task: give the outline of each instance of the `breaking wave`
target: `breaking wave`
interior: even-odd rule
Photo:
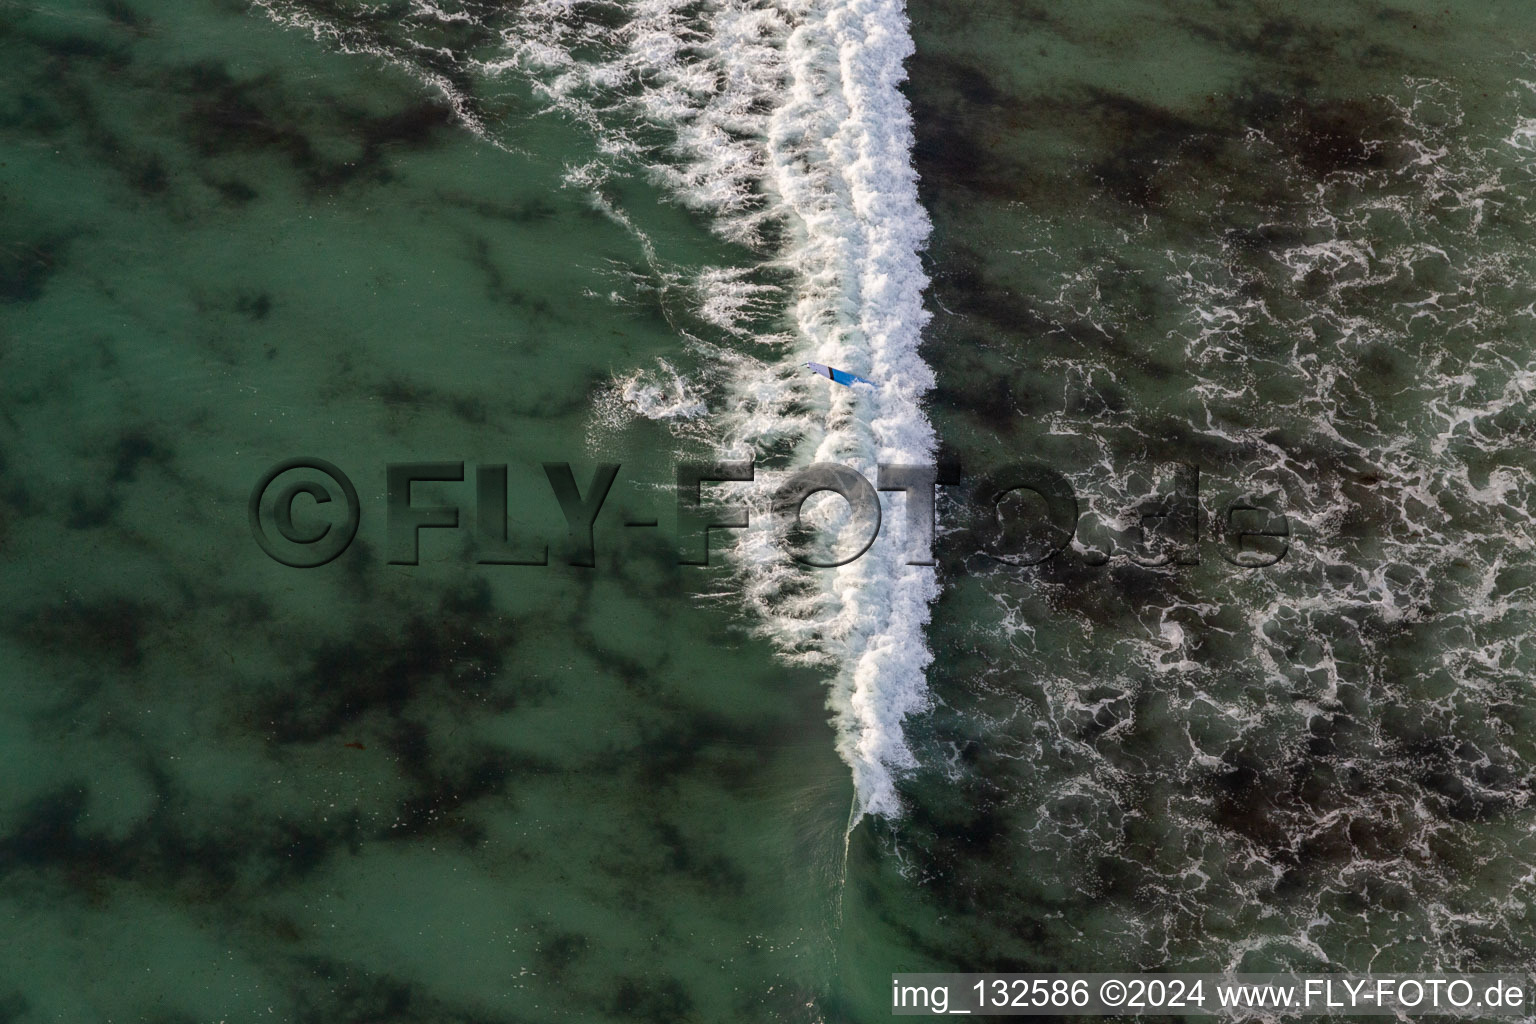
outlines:
[[[935,438],[920,403],[934,380],[918,353],[926,280],[918,259],[930,226],[917,200],[910,113],[899,88],[912,45],[901,0],[660,0],[543,0],[510,10],[472,0],[435,4],[418,0],[384,17],[375,8],[328,5],[325,15],[286,0],[257,0],[271,16],[345,50],[382,56],[442,91],[465,125],[498,145],[493,104],[483,98],[510,75],[531,86],[549,109],[586,126],[596,143],[591,160],[566,168],[565,183],[588,192],[597,208],[637,237],[670,322],[698,358],[699,368],[686,378],[670,366],[616,376],[598,420],[629,414],[685,425],[695,441],[700,423],[721,457],[757,459],[753,522],[766,526],[770,492],[789,470],[829,460],[874,476],[877,463],[931,463]],[[743,596],[761,630],[790,659],[828,665],[839,752],[854,774],[857,815],[900,813],[895,777],[915,762],[904,736],[903,721],[927,705],[925,626],[938,585],[933,567],[906,566],[900,516],[888,516],[880,541],[862,559],[813,577],[789,564],[768,528],[744,531],[733,555]],[[705,216],[713,232],[745,255],[735,265],[682,269],[668,263],[608,186],[636,174],[659,186],[676,202]],[[878,389],[830,389],[798,368],[807,359],[835,365],[881,382]],[[834,531],[852,526],[813,501],[806,516]]]

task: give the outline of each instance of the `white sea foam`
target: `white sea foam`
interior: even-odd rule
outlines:
[[[689,206],[708,213],[721,236],[759,249],[765,266],[790,276],[788,294],[741,271],[712,269],[696,278],[696,315],[743,343],[726,357],[728,400],[714,419],[721,453],[741,457],[765,440],[792,440],[799,464],[830,460],[874,476],[877,462],[920,463],[931,461],[935,439],[919,403],[933,376],[917,355],[926,283],[918,257],[930,227],[917,201],[910,116],[899,87],[912,46],[900,0],[726,0],[705,4],[652,0],[629,6],[623,26],[594,25],[571,0],[547,0],[527,10],[538,31],[510,31],[508,63],[532,74],[552,103],[591,125],[614,157],[635,161]],[[893,775],[915,763],[903,735],[904,720],[927,705],[925,626],[937,585],[933,568],[905,565],[898,517],[891,516],[884,540],[863,557],[811,583],[788,563],[768,529],[750,530],[735,550],[746,600],[787,657],[827,662],[835,674],[831,695],[840,752],[853,771],[860,812],[890,815],[900,811]],[[797,365],[809,358],[878,379],[876,390],[810,389]],[[772,487],[782,475],[760,471],[752,501],[763,524]],[[635,124],[659,126],[663,142],[644,144]],[[783,315],[777,331],[761,327],[775,305]]]
[[[710,412],[697,384],[688,379],[665,360],[658,360],[656,369],[637,369],[625,374],[615,376],[609,387],[600,392],[595,402],[594,421],[611,431],[636,418],[670,422],[691,421],[706,415]]]
[[[793,212],[798,240],[789,256],[801,279],[794,314],[805,355],[880,380],[879,389],[838,389],[831,393],[823,424],[808,431],[815,443],[813,460],[849,464],[872,477],[877,462],[914,463],[931,461],[935,439],[918,401],[932,383],[931,371],[916,355],[920,331],[928,316],[921,304],[926,282],[917,257],[930,228],[918,201],[910,159],[911,121],[898,87],[911,46],[902,5],[894,0],[859,0],[813,7],[789,39],[790,98],[775,114],[769,138],[771,186]],[[839,671],[831,701],[838,720],[840,752],[853,768],[861,810],[890,815],[900,808],[891,773],[913,763],[903,735],[903,720],[927,704],[925,670],[931,658],[922,636],[937,585],[933,569],[904,565],[903,544],[885,543],[836,572],[829,587],[836,613],[830,623],[819,616],[797,621],[766,603],[763,610],[782,630],[817,629],[838,655]],[[772,553],[749,552],[771,566]]]

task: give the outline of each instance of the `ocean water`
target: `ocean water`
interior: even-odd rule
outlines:
[[[933,318],[922,349],[939,377],[929,413],[951,456],[983,470],[1019,457],[1043,461],[1070,478],[1082,515],[1071,550],[1042,566],[1022,570],[985,556],[988,528],[958,512],[932,628],[934,713],[919,720],[911,814],[867,851],[871,871],[898,867],[936,912],[921,931],[923,957],[949,965],[1067,969],[1415,970],[1531,963],[1529,507],[1532,465],[1525,412],[1531,372],[1531,94],[1524,11],[1421,5],[1293,5],[1256,12],[1217,4],[913,7],[917,55],[910,68],[923,202],[937,225],[929,256]],[[1241,496],[1287,516],[1290,548],[1276,566],[1244,570],[1223,560],[1222,511]],[[1148,495],[1190,495],[1198,468],[1199,540],[1187,508],[1161,553],[1137,539],[1137,512]],[[903,889],[893,882],[869,908],[889,907]],[[1192,564],[1136,565],[1153,553]]]
[[[0,1021],[874,1021],[887,1016],[889,974],[909,970],[1518,970],[1533,963],[1531,544],[1536,18],[1520,6],[844,0],[82,2],[0,5],[0,564],[9,593],[0,638],[0,751],[12,782],[0,799],[0,890],[7,936]],[[908,565],[903,498],[886,493],[881,534],[863,558],[813,571],[786,559],[770,514],[774,487],[814,462],[943,465],[936,566]],[[360,526],[349,548],[316,569],[279,564],[255,544],[247,502],[263,472],[296,456],[326,459],[356,485]],[[710,567],[679,565],[674,480],[680,462],[753,460],[755,480],[706,486],[753,525],[712,534]],[[1041,508],[1018,491],[993,514],[977,489],[1022,461],[1050,467],[1077,496],[1073,539],[1053,559],[1022,566]],[[416,484],[414,504],[458,507],[458,529],[422,529],[414,565],[388,532],[388,465],[462,462],[461,478]],[[568,463],[583,496],[605,463],[619,467],[585,560],[549,484],[545,463]],[[477,471],[505,465],[509,542],[522,566],[483,536]],[[858,523],[823,495],[804,514],[838,550],[858,549]],[[801,369],[811,359],[879,382],[845,390]],[[335,507],[303,501],[296,526],[341,530]],[[1266,516],[1287,522],[1285,541],[1249,537]]]

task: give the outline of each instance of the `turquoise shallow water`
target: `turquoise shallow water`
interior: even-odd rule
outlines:
[[[992,527],[947,487],[923,703],[900,734],[850,731],[848,707],[894,706],[889,672],[856,689],[838,655],[843,608],[888,607],[922,580],[863,579],[829,601],[817,576],[677,566],[671,538],[675,463],[749,448],[764,467],[806,462],[817,443],[858,458],[858,399],[824,398],[793,375],[795,338],[834,324],[848,357],[910,373],[876,344],[889,264],[849,256],[866,277],[808,274],[818,226],[897,219],[858,184],[882,151],[839,165],[847,138],[796,150],[816,122],[785,115],[795,66],[774,19],[705,26],[714,4],[641,26],[637,6],[580,3],[529,35],[545,5],[113,4],[0,5],[0,569],[8,588],[0,639],[0,754],[12,783],[0,801],[0,892],[9,956],[0,978],[0,1021],[867,1021],[883,1019],[893,970],[1512,969],[1530,965],[1530,580],[1531,192],[1536,113],[1529,16],[1516,6],[912,3],[908,66],[919,198],[932,221],[922,355],[937,377],[922,406],[964,480],[1027,456],[1065,473],[1080,500],[1075,546],[1043,567],[1016,569],[987,556]],[[459,531],[423,531],[421,565],[389,564],[385,466],[409,460],[508,465],[512,538],[552,543],[548,567],[478,565],[471,482],[417,486],[417,502],[460,505]],[[250,487],[279,459],[318,455],[348,472],[361,498],[357,542],[324,568],[290,569],[260,554],[246,518]],[[595,531],[595,567],[568,565],[564,522],[540,463],[566,461],[583,489],[601,461],[622,467]],[[1200,542],[1174,529],[1183,565],[1143,568],[1131,509],[1185,479],[1199,468]],[[1248,571],[1222,561],[1217,527],[1228,502],[1241,496],[1286,513],[1291,547],[1278,566]],[[875,765],[847,752],[862,738],[912,750],[887,807],[846,830]],[[655,54],[709,49],[713,31],[731,43],[691,78]],[[825,4],[770,10],[793,25],[842,8]],[[889,621],[871,648],[918,655]]]
[[[5,1020],[260,1020],[779,1019],[803,1017],[826,983],[850,787],[825,721],[819,677],[781,665],[721,607],[698,599],[721,582],[703,569],[686,576],[654,533],[620,527],[619,510],[653,511],[677,442],[650,421],[602,430],[602,456],[624,466],[596,538],[598,568],[532,568],[475,566],[469,536],[424,534],[420,567],[386,565],[385,463],[415,459],[509,464],[513,536],[563,525],[539,463],[570,460],[587,486],[598,386],[677,342],[656,301],[600,302],[644,256],[630,236],[557,183],[581,136],[505,107],[520,153],[504,152],[466,132],[415,79],[366,59],[333,53],[240,7],[6,9],[4,406],[5,410],[5,761],[18,781],[4,798]],[[353,550],[323,569],[291,570],[259,555],[246,522],[246,495],[276,460],[310,453],[333,461],[357,481],[363,526]],[[651,218],[659,249],[691,244],[688,223],[663,209]],[[467,503],[468,484],[435,492]]]

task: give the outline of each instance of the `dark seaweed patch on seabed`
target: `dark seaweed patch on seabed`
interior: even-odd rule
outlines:
[[[644,729],[639,743],[598,761],[599,766],[612,771],[633,771],[644,784],[646,793],[657,793],[660,803],[666,804],[677,782],[688,775],[707,774],[712,784],[742,793],[750,789],[771,756],[766,727],[748,725],[717,715],[675,708],[661,727]]]
[[[411,1024],[512,1024],[526,1018],[487,1015],[482,1011],[458,1009],[440,999],[420,984],[400,979],[386,972],[370,971],[348,961],[310,954],[289,957],[285,963],[290,996],[294,1001],[295,1024],[337,1024],[341,1022]]]
[[[240,888],[284,883],[312,872],[331,851],[357,847],[357,819],[348,813],[299,823],[245,814],[243,808],[221,808],[216,814],[196,813],[165,773],[146,763],[145,771],[155,784],[154,807],[148,818],[124,838],[108,837],[90,829],[86,811],[91,782],[82,779],[29,801],[0,840],[0,879],[24,872],[97,904],[109,901],[119,883],[162,890],[182,901],[200,904],[224,900]]]
[[[514,690],[502,676],[507,654],[517,639],[508,621],[497,612],[484,580],[445,593],[435,614],[415,614],[403,623],[366,625],[346,641],[324,641],[309,655],[309,667],[297,675],[290,686],[253,709],[251,724],[274,744],[285,745],[366,741],[387,751],[408,788],[379,838],[404,839],[430,835],[453,838],[472,848],[486,835],[470,809],[475,802],[494,797],[504,805],[511,780],[520,774],[553,770],[539,760],[464,741],[451,742],[432,727],[445,712],[455,717],[511,710],[529,695],[526,684]]]
[[[706,887],[716,897],[739,898],[745,895],[747,888],[746,873],[725,855],[708,852],[703,837],[686,835],[675,825],[665,819],[650,822],[650,829],[657,839],[663,852],[663,864],[666,871],[687,877]]]
[[[453,111],[438,101],[403,97],[397,109],[382,113],[360,111],[333,97],[292,94],[273,74],[237,80],[223,65],[207,62],[171,68],[141,66],[132,61],[132,46],[144,33],[109,41],[74,35],[60,36],[29,27],[13,32],[14,40],[42,49],[51,59],[31,62],[53,73],[35,75],[14,105],[8,126],[49,138],[78,137],[99,164],[115,169],[135,193],[148,199],[167,198],[185,181],[207,182],[227,200],[242,203],[256,196],[254,187],[220,168],[220,157],[265,152],[279,154],[311,191],[327,192],[356,181],[385,182],[391,175],[387,154],[394,148],[420,149],[433,144],[442,131],[457,123]],[[153,137],[153,127],[140,124],[113,127],[94,97],[137,89],[181,98],[184,103],[171,122],[179,127],[186,153],[210,166],[188,168],[175,147],[154,151],[141,139]],[[0,259],[0,298],[29,297],[28,275],[7,273]],[[312,139],[320,135],[350,140],[358,150],[353,158],[327,157]],[[3,287],[8,277],[21,283]]]
[[[455,124],[454,114],[446,105],[435,101],[417,101],[400,110],[377,116],[293,97],[272,74],[238,80],[220,65],[201,64],[183,68],[172,77],[175,85],[191,102],[182,118],[197,151],[205,158],[268,151],[282,156],[313,189],[326,190],[359,179],[386,181],[391,177],[384,157],[391,147],[423,148],[432,144],[439,132]],[[309,136],[315,131],[331,131],[338,127],[361,147],[354,160],[325,159]],[[341,127],[326,124],[334,116],[342,121]]]
[[[281,20],[284,10],[299,6],[306,20],[326,25],[339,45],[355,53],[388,54],[393,62],[412,68],[419,79],[445,81],[455,94],[455,102],[482,123],[506,117],[509,98],[498,94],[493,109],[479,94],[481,84],[474,63],[458,57],[498,47],[507,19],[504,12],[517,6],[469,0],[461,6],[467,16],[453,19],[403,19],[397,6],[386,5],[364,8],[331,0],[308,0],[300,5],[277,0],[275,12]]]
[[[1094,134],[1082,141],[1084,151],[1104,153],[1090,164],[1090,179],[1113,198],[1135,208],[1163,212],[1188,230],[1206,231],[1249,227],[1250,209],[1283,207],[1303,202],[1313,182],[1342,172],[1386,166],[1392,143],[1403,131],[1397,111],[1381,97],[1312,99],[1305,95],[1248,87],[1191,113],[1176,112],[1099,90],[1091,90],[1085,100]],[[1252,148],[1248,138],[1255,131],[1276,145],[1282,158],[1279,162]],[[1219,191],[1218,203],[1172,203],[1175,197],[1193,197]]]
[[[1022,352],[1012,339],[1033,339],[1048,346],[1034,358],[1086,348],[1100,354],[1110,353],[1146,365],[1151,357],[1119,332],[1110,332],[1084,319],[1050,315],[1017,288],[990,278],[985,256],[959,243],[949,246],[944,263],[933,268],[932,289],[943,309],[979,322],[989,333],[983,347],[999,358],[1023,365]],[[930,336],[923,349],[948,362],[948,356],[939,357],[938,352],[964,348]],[[939,317],[939,330],[957,330],[954,321]],[[997,379],[989,374],[985,382],[991,387]]]
[[[93,600],[68,599],[20,616],[12,622],[11,633],[33,648],[50,655],[92,660],[121,669],[132,669],[140,664],[146,639],[159,624],[159,610],[154,606],[121,595]]]
[[[172,449],[143,428],[129,428],[122,433],[112,453],[112,465],[108,480],[113,483],[130,483],[135,481],[143,464],[150,463],[164,467],[169,465],[174,457]]]
[[[549,318],[555,315],[555,308],[544,296],[531,294],[523,289],[513,287],[494,258],[489,240],[482,236],[475,236],[470,240],[468,261],[483,275],[487,297],[493,302],[517,308],[532,318]]]
[[[297,677],[294,689],[272,698],[256,714],[271,742],[300,743],[338,737],[361,726],[375,713],[389,720],[398,717],[411,703],[424,700],[458,706],[470,701],[488,701],[498,706],[512,699],[495,685],[516,636],[509,622],[489,609],[449,592],[437,613],[412,615],[403,622],[391,621],[365,626],[347,640],[322,642],[308,657],[308,667]]]
[[[153,25],[149,19],[124,0],[102,0],[101,8],[116,26],[126,29],[139,36],[148,35]]]
[[[650,975],[643,977],[621,977],[616,981],[608,1012],[621,1017],[658,1024],[672,1024],[690,1019],[693,1014],[694,1006],[685,985],[676,977]]]
[[[1114,370],[1123,389],[1139,378],[1161,380],[1178,372],[1178,366],[1141,343],[1137,332],[1104,327],[1081,318],[1048,314],[1015,288],[992,280],[980,255],[955,245],[953,258],[934,269],[931,290],[938,305],[958,316],[940,318],[927,336],[924,349],[941,368],[932,400],[937,411],[974,418],[978,426],[995,435],[1034,417],[1065,409],[1071,395],[1059,385],[1041,388],[1038,368],[1048,357],[1087,357]],[[1149,318],[1162,314],[1160,293],[1143,285],[1134,274],[1110,274],[1098,283],[1103,293],[1145,310],[1139,315]],[[1116,403],[1111,394],[1102,404],[1110,412]]]
[[[403,722],[392,731],[385,744],[404,766],[414,789],[397,804],[394,819],[381,834],[382,838],[396,840],[433,836],[455,839],[466,847],[473,848],[485,841],[486,833],[471,808],[476,801],[497,797],[497,807],[504,812],[511,802],[509,787],[514,777],[521,773],[550,770],[548,766],[534,759],[515,757],[495,749],[459,750],[448,760],[446,750],[432,750],[426,729]]]
[[[375,361],[348,349],[336,355],[334,368],[319,389],[320,398],[328,403],[345,397],[381,402],[389,414],[384,425],[394,433],[419,424],[419,418],[428,412],[440,412],[474,425],[495,417],[551,421],[585,419],[591,408],[591,395],[610,382],[607,373],[594,367],[585,371],[586,385],[576,388],[561,378],[550,376],[518,380],[519,385],[539,389],[526,393],[499,386],[488,396],[448,392],[395,373],[377,374]],[[544,331],[528,330],[523,338],[544,338]],[[521,348],[537,347],[538,343],[524,341]]]
[[[26,41],[52,55],[52,59],[33,62],[40,70],[23,86],[18,113],[3,126],[54,140],[75,136],[98,163],[119,173],[133,191],[145,197],[157,197],[168,191],[173,174],[163,156],[138,144],[135,131],[126,133],[112,129],[97,103],[92,88],[108,89],[106,79],[118,85],[133,81],[137,73],[125,49],[71,36],[71,45],[45,34],[27,34]]]
[[[481,219],[524,225],[550,221],[560,215],[562,209],[545,197],[539,196],[513,203],[499,202],[456,190],[450,191],[438,190],[435,197],[438,203],[470,211]]]
[[[270,314],[274,305],[274,301],[269,291],[242,291],[237,298],[235,304],[236,310],[254,322],[264,321]]]
[[[38,47],[51,59],[52,69],[66,72],[75,70],[80,65],[96,64],[111,72],[121,72],[132,64],[131,48],[120,36],[109,40],[94,37],[69,30],[75,27],[72,23],[56,19],[37,18],[30,23],[11,21],[0,23],[0,38],[19,39]],[[60,27],[68,25],[67,29],[59,31]]]
[[[145,427],[129,427],[120,434],[115,444],[105,452],[106,459],[89,452],[83,460],[87,462],[105,463],[105,473],[95,479],[105,483],[70,488],[65,526],[75,530],[99,529],[112,524],[123,502],[125,490],[136,481],[147,464],[175,477],[174,451]]]
[[[484,425],[492,416],[485,400],[479,396],[449,394],[419,383],[407,377],[392,375],[370,388],[369,396],[382,402],[392,419],[408,422],[427,409],[445,412],[454,418],[471,425]]]
[[[1006,131],[1019,98],[1004,95],[991,84],[985,73],[958,61],[920,52],[913,58],[910,79],[917,84],[908,90],[914,118],[913,161],[919,171],[918,186],[921,200],[927,209],[948,199],[947,190],[952,187],[997,199],[1025,200],[1038,197],[1045,183],[1035,169],[997,154],[993,143]]]
[[[484,835],[467,809],[477,800],[504,797],[508,781],[520,772],[548,770],[536,761],[432,734],[429,722],[472,713],[477,707],[506,708],[515,701],[504,690],[493,694],[490,674],[499,666],[511,634],[492,634],[498,621],[489,602],[450,592],[440,606],[441,622],[414,618],[404,637],[392,640],[367,628],[353,644],[322,643],[312,657],[312,670],[293,681],[294,690],[262,703],[249,730],[283,746],[363,738],[387,751],[405,786],[391,820],[365,830],[357,810],[292,819],[260,813],[255,795],[241,808],[195,809],[151,750],[141,750],[132,757],[155,788],[154,810],[126,838],[107,838],[90,831],[84,816],[90,780],[59,788],[34,800],[0,843],[0,863],[42,874],[98,900],[110,896],[110,883],[122,881],[164,889],[192,900],[219,900],[256,879],[272,885],[306,876],[340,853],[356,852],[364,841],[437,835],[476,845]],[[66,603],[25,616],[16,631],[22,639],[48,652],[68,651],[119,672],[141,668],[147,638],[162,629],[163,612],[118,598],[92,604]],[[142,741],[124,732],[131,746]]]
[[[947,188],[956,187],[994,199],[1044,203],[1055,209],[1086,184],[1127,205],[1183,220],[1210,216],[1212,209],[1197,206],[1193,212],[1173,208],[1173,196],[1202,193],[1217,184],[1234,198],[1270,205],[1299,197],[1306,183],[1287,180],[1283,169],[1245,149],[1249,132],[1257,131],[1277,142],[1293,165],[1312,178],[1383,165],[1401,128],[1394,108],[1378,96],[1316,97],[1300,71],[1248,85],[1186,111],[1162,107],[1097,87],[1084,87],[1063,96],[1007,95],[981,70],[952,57],[918,52],[911,77],[916,137],[914,157],[925,202],[944,201]],[[999,153],[998,142],[1032,130],[1072,132],[1087,171],[1075,180],[1064,166],[1034,166]],[[1204,230],[1211,225],[1194,220],[1187,226]],[[1383,79],[1383,90],[1398,85]]]
[[[17,992],[0,999],[0,1024],[11,1024],[22,1021],[30,1011],[30,1003],[21,992]]]
[[[35,301],[42,296],[46,283],[63,267],[63,257],[70,240],[59,236],[47,236],[28,242],[0,241],[0,302],[22,303]]]
[[[237,79],[220,63],[204,62],[167,69],[132,67],[128,48],[83,39],[75,48],[91,60],[67,64],[58,78],[35,83],[38,94],[69,115],[52,120],[55,131],[82,129],[100,161],[119,168],[137,191],[152,197],[168,191],[179,175],[170,155],[144,152],[120,133],[107,128],[91,97],[93,89],[107,89],[106,74],[127,78],[128,85],[181,97],[186,102],[178,118],[189,150],[207,161],[230,155],[270,152],[280,155],[312,190],[327,191],[360,180],[379,182],[389,180],[388,151],[398,147],[418,149],[433,145],[442,131],[456,124],[456,115],[441,101],[403,96],[395,109],[380,113],[364,111],[337,97],[296,94],[272,73]],[[226,197],[240,202],[254,195],[252,186],[214,170],[196,176],[213,182]],[[350,140],[358,150],[350,160],[325,156],[312,139],[320,135]],[[29,39],[55,50],[61,44],[44,36]]]
[[[1204,39],[1259,66],[1267,79],[1278,81],[1294,93],[1314,89],[1323,73],[1337,79],[1340,71],[1375,76],[1384,83],[1419,63],[1402,48],[1383,44],[1379,35],[1363,45],[1360,34],[1348,27],[1330,27],[1311,23],[1303,18],[1262,18],[1250,22],[1242,19],[1177,16],[1177,24],[1193,38]],[[1388,20],[1391,12],[1381,10],[1379,15]]]
[[[553,979],[558,983],[567,973],[577,969],[589,954],[592,944],[588,937],[578,932],[562,931],[543,932],[536,948],[535,958],[540,974]]]
[[[1208,161],[1215,155],[1218,144],[1198,122],[1138,100],[1099,89],[1089,89],[1084,101],[1102,138],[1115,141],[1108,154],[1091,164],[1090,174],[1109,194],[1130,205],[1149,208],[1161,205],[1171,177],[1176,180],[1184,164]]]

